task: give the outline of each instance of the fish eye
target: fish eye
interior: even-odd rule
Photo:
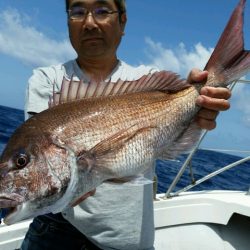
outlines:
[[[15,164],[18,169],[22,169],[23,168],[27,165],[29,161],[29,157],[25,154],[21,153],[23,154],[19,154],[16,156],[15,163]]]

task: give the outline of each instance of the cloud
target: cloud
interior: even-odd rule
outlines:
[[[146,55],[150,60],[149,65],[158,67],[160,69],[170,70],[180,74],[183,77],[187,77],[188,73],[192,68],[196,68],[203,69],[213,51],[213,48],[207,48],[200,43],[197,43],[192,49],[188,50],[184,43],[180,43],[177,47],[173,49],[165,48],[162,43],[153,41],[151,38],[146,38],[145,42],[147,46],[146,51]],[[242,84],[237,84],[233,91],[232,106],[236,106],[236,107],[242,114],[242,120],[246,126],[250,126],[250,107],[249,103],[250,89],[250,85]],[[246,78],[250,79],[250,76]]]
[[[45,66],[58,63],[66,60],[74,56],[74,52],[71,46],[67,40],[62,41],[58,41],[51,39],[30,25],[29,24],[30,19],[28,16],[22,15],[16,10],[11,9],[0,12],[0,52],[12,57],[16,58],[22,61],[23,63],[28,64],[34,67],[39,66]]]
[[[245,125],[249,127],[250,127],[250,107],[249,103],[250,91],[250,85],[246,86],[248,85],[242,83],[238,83],[235,87],[233,91],[233,100],[238,110],[242,112],[243,113],[242,120]]]
[[[176,48],[172,49],[164,48],[162,44],[158,42],[154,42],[151,38],[146,38],[147,49],[146,52],[147,57],[151,60],[150,65],[155,66],[161,69],[167,69],[176,72],[185,77],[192,68],[197,68],[202,69],[205,65],[209,58],[213,50],[212,48],[206,48],[200,43],[196,44],[192,50],[188,51],[184,43],[180,43]]]

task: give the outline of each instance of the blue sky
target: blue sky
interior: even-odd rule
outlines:
[[[118,52],[120,58],[133,65],[144,64],[150,65],[154,64],[162,69],[172,70],[179,73],[185,77],[191,68],[197,67],[202,69],[226,24],[232,11],[238,2],[237,0],[127,0],[128,20],[126,32]],[[39,66],[47,66],[74,58],[75,54],[68,41],[67,27],[64,0],[45,0],[41,1],[27,0],[0,0],[0,89],[0,105],[8,106],[23,109],[25,89],[28,79],[32,73],[32,69]],[[205,148],[235,148],[243,150],[250,150],[250,107],[249,103],[250,87],[241,84],[235,89],[231,102],[232,108],[227,112],[223,112],[218,118],[218,127],[210,135],[204,143]],[[250,49],[250,4],[248,1],[245,13],[245,47]]]

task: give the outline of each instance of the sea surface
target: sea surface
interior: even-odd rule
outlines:
[[[248,161],[214,177],[193,188],[192,190],[214,190],[218,189],[223,190],[241,190],[245,191],[249,190],[250,184],[250,162]],[[224,166],[241,159],[241,157],[228,154],[205,150],[198,150],[194,156],[192,162],[193,177],[197,180]],[[22,124],[24,120],[24,115],[22,110],[15,109],[3,106],[0,105],[0,155],[3,150],[9,138],[16,128]],[[158,179],[158,193],[165,192],[177,174],[182,164],[186,160],[186,155],[181,155],[176,161],[157,161],[156,171]],[[189,167],[184,173],[174,190],[174,192],[190,184],[191,182]]]

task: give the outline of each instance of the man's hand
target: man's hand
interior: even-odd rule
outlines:
[[[202,129],[211,130],[216,127],[216,122],[215,120],[219,112],[226,110],[230,108],[230,104],[228,100],[231,96],[231,91],[226,88],[221,88],[207,87],[208,86],[201,88],[200,95],[197,99],[196,104],[202,107],[196,116],[196,120],[198,124]],[[208,73],[207,71],[201,71],[197,69],[193,69],[190,73],[188,77],[188,82],[192,83],[200,83],[204,82],[205,83],[207,79]]]

